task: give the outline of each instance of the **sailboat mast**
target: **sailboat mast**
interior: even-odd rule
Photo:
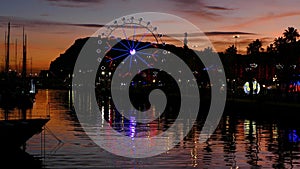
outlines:
[[[4,46],[5,52],[4,50],[3,64],[3,70],[5,73],[5,65],[6,55],[7,51],[6,53],[7,47],[7,33],[5,30],[5,41]]]
[[[23,58],[22,73],[22,77],[25,78],[26,78],[26,60],[27,58],[26,53],[27,55],[26,51],[27,39],[26,41],[27,36],[24,32],[24,26],[23,28]]]
[[[15,41],[15,68],[16,74],[18,72],[18,68],[17,55],[17,51],[18,47],[17,42],[17,38]]]
[[[5,63],[5,72],[8,73],[9,71],[9,61],[10,47],[10,22],[8,23],[8,27],[7,42],[6,56]]]
[[[33,75],[32,72],[32,56],[30,60],[31,60],[31,62],[30,65],[31,63],[30,72],[31,77]]]

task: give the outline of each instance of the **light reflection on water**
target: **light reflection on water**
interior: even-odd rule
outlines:
[[[75,114],[69,110],[70,106],[70,99],[68,91],[53,90],[40,90],[33,108],[32,112],[43,111],[48,102],[50,103],[51,115],[51,120],[48,122],[46,132],[45,156],[44,163],[46,168],[57,168],[61,169],[68,168],[232,168],[238,167],[243,168],[296,168],[300,167],[300,158],[299,133],[300,129],[299,125],[283,124],[276,120],[264,120],[253,118],[236,117],[232,115],[228,115],[224,116],[215,132],[207,142],[202,144],[198,143],[199,133],[201,125],[193,127],[189,135],[176,146],[165,153],[151,158],[141,159],[132,159],[116,156],[100,148],[94,143],[89,138],[82,129],[79,124]],[[127,136],[133,137],[137,135],[139,131],[136,126],[132,117],[129,127],[125,129],[126,123],[122,119],[110,121],[112,126],[128,130]],[[27,145],[27,152],[32,155],[41,156],[40,140],[42,135],[37,135],[30,139]],[[164,121],[164,124],[149,124],[152,132],[161,132],[168,121]],[[113,113],[110,113],[108,118],[113,120]],[[152,135],[147,132],[142,135]],[[104,111],[104,106],[99,109]]]

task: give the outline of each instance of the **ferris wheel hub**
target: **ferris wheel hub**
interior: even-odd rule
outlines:
[[[130,52],[131,55],[133,55],[137,52],[136,51],[135,49],[131,49]]]

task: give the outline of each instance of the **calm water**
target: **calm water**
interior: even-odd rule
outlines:
[[[151,158],[141,159],[132,159],[116,156],[102,149],[90,140],[80,126],[74,113],[70,109],[70,99],[68,91],[52,90],[40,90],[36,97],[36,102],[33,107],[32,113],[44,113],[49,103],[51,114],[51,119],[46,126],[45,135],[45,150],[41,149],[43,134],[36,135],[28,141],[26,152],[38,158],[43,157],[43,167],[51,169],[56,168],[60,169],[73,168],[157,168],[234,168],[238,166],[240,168],[300,168],[300,136],[300,125],[294,124],[282,124],[279,119],[267,120],[255,119],[251,119],[235,115],[228,115],[224,116],[215,132],[209,140],[205,143],[201,144],[197,142],[200,133],[198,128],[194,127],[191,133],[185,140],[180,142],[176,147],[163,154]]]

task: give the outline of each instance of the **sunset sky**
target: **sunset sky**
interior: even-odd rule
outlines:
[[[89,36],[95,32],[100,27],[93,27],[90,25],[103,25],[117,18],[134,13],[141,12],[161,12],[173,14],[186,19],[198,27],[203,31],[208,33],[209,37],[217,51],[223,51],[235,42],[233,36],[236,32],[240,32],[240,37],[238,40],[238,47],[241,54],[245,49],[247,44],[256,39],[261,39],[265,48],[273,41],[275,37],[281,36],[285,29],[290,26],[300,29],[300,21],[299,0],[266,0],[260,1],[238,0],[227,0],[225,1],[215,0],[122,0],[22,0],[2,0],[0,7],[0,67],[2,71],[5,53],[4,46],[5,32],[7,28],[7,23],[10,21],[12,25],[11,32],[11,65],[14,69],[15,58],[14,47],[15,39],[18,39],[18,59],[21,60],[21,48],[22,26],[24,26],[28,37],[28,58],[32,58],[33,70],[36,72],[42,69],[48,69],[50,62],[57,57],[73,44],[77,38]]]

